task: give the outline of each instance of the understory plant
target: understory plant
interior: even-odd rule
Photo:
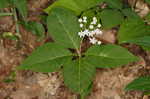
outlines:
[[[138,45],[145,50],[150,50],[150,28],[148,24],[148,16],[143,19],[139,17],[137,13],[133,11],[133,8],[128,5],[123,3],[123,0],[58,0],[54,2],[54,3],[44,10],[48,14],[47,19],[47,27],[49,35],[54,39],[54,42],[44,44],[35,50],[18,68],[20,70],[31,70],[37,72],[41,72],[45,73],[54,72],[60,71],[63,76],[65,85],[73,92],[79,95],[81,99],[83,99],[89,94],[92,89],[92,85],[97,68],[114,68],[128,64],[132,62],[135,62],[139,60],[139,58],[131,53],[125,48],[119,45],[128,44],[130,43]],[[149,87],[150,83],[150,77],[143,77],[138,79],[137,79],[130,84],[124,89],[129,90],[140,90],[148,92],[150,89]],[[103,36],[104,32],[102,31],[106,29],[111,29],[115,27],[118,31],[117,36],[118,43],[114,44],[105,43],[104,41],[98,38],[99,37]],[[30,22],[26,21],[21,22],[25,27],[28,30],[32,31],[33,33],[45,31],[40,29],[41,25],[36,26],[34,22]],[[84,46],[86,42],[89,45],[85,48]],[[32,25],[34,28],[33,30]],[[148,2],[148,0],[145,1]]]
[[[17,40],[21,39],[21,34],[19,28],[20,23],[26,30],[31,32],[35,35],[39,37],[39,40],[43,39],[45,31],[44,26],[39,22],[27,20],[28,14],[27,4],[27,0],[1,0],[0,3],[0,18],[3,17],[8,16],[12,16],[16,26],[15,25],[16,29],[16,33],[12,33],[8,31],[7,31],[2,34],[7,35],[7,37],[2,35],[3,38],[8,38],[12,40]],[[9,12],[4,11],[3,8],[8,8],[11,10],[8,10]]]
[[[131,6],[124,2],[124,0],[82,0],[82,2],[78,0],[75,1],[71,0],[59,0],[55,2],[45,10],[51,17],[51,15],[53,8],[58,7],[63,7],[71,10],[75,13],[77,17],[87,16],[89,18],[96,16],[101,25],[100,30],[98,34],[103,34],[103,32],[101,32],[101,29],[111,29],[117,26],[118,30],[117,36],[118,44],[134,44],[139,46],[146,51],[150,51],[150,13],[149,13],[142,18],[134,11],[134,6]],[[145,92],[143,93],[146,94],[150,94],[150,76],[146,75],[147,76],[137,78],[132,82],[126,86],[125,90],[128,91],[136,90]],[[103,42],[99,41],[95,37],[91,39],[90,40],[91,36],[87,35],[89,31],[85,30],[82,28],[79,33],[78,33],[80,37],[84,36],[88,37],[90,42],[93,44],[97,44],[99,45],[94,45],[85,52],[85,57],[89,57],[88,54],[89,50],[91,53],[91,48],[98,55],[99,51],[102,52],[101,48],[106,46],[110,46],[109,44],[103,45]],[[108,69],[109,68],[113,67],[111,65],[115,63],[116,63],[116,61],[109,61],[108,57],[106,64],[102,59],[97,57],[93,58],[92,56],[92,59],[88,60],[88,62],[92,61],[93,65],[97,67],[98,68],[105,68],[105,65]],[[123,60],[122,59],[118,53],[119,53],[118,49],[115,50],[117,51],[114,56],[118,57],[117,62],[121,62],[119,59]],[[150,0],[143,0],[144,3],[145,1],[145,5],[150,5]],[[103,4],[106,4],[105,7],[99,8],[97,5],[103,6]],[[82,23],[80,23],[80,27],[83,27]],[[88,24],[89,28],[93,27],[94,26],[90,26],[89,27],[90,23]],[[123,63],[117,65],[121,65],[120,66],[127,63]],[[95,46],[99,47],[98,49],[94,48]],[[115,51],[111,49],[110,51],[114,51],[112,53],[116,52]],[[91,34],[94,32],[90,30]],[[50,33],[54,33],[52,32],[50,31]],[[104,62],[104,64],[100,63]],[[105,48],[104,51],[106,50]],[[127,55],[126,58],[128,57]],[[98,62],[95,61],[100,61]]]
[[[92,82],[94,78],[96,68],[112,68],[116,67],[133,62],[138,60],[138,58],[130,53],[128,50],[122,47],[112,44],[102,45],[102,42],[97,40],[94,36],[95,35],[101,35],[102,31],[98,28],[100,28],[100,24],[98,24],[94,23],[96,27],[96,29],[94,26],[88,25],[89,29],[85,26],[85,30],[82,25],[79,26],[79,22],[83,22],[85,18],[87,20],[87,25],[88,23],[88,19],[85,17],[78,19],[76,16],[72,11],[65,8],[59,7],[57,7],[52,10],[49,15],[47,20],[48,28],[49,32],[56,42],[52,43],[48,43],[36,49],[23,63],[19,68],[20,69],[31,70],[37,72],[55,72],[61,70],[63,75],[65,85],[69,87],[72,91],[80,95],[81,95],[81,99],[82,99],[88,94],[92,87]],[[82,52],[82,44],[85,38],[87,39],[89,38],[91,44],[93,44],[91,47],[84,52]],[[93,17],[93,22],[95,22],[94,20],[97,20],[97,18]]]

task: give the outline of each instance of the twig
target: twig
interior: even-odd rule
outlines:
[[[13,13],[0,13],[0,17],[5,16],[13,16]]]
[[[20,38],[21,37],[19,27],[17,15],[16,8],[13,8],[13,13],[15,22],[16,28],[16,35]]]

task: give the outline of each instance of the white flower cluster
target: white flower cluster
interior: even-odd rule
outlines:
[[[89,37],[90,43],[92,44],[96,44],[101,45],[102,42],[97,40],[95,37],[95,35],[102,35],[103,33],[101,29],[101,25],[98,21],[96,17],[93,17],[92,23],[91,21],[89,26],[88,23],[89,25],[89,23],[86,16],[85,16],[81,18],[79,18],[78,22],[79,20],[81,30],[82,31],[78,32],[78,36],[79,34],[80,38],[84,38],[85,36]]]

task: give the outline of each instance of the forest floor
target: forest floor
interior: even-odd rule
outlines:
[[[0,99],[77,99],[77,95],[70,92],[68,88],[66,87],[65,86],[63,82],[63,78],[61,77],[60,72],[50,73],[49,74],[37,73],[29,71],[16,71],[16,74],[15,81],[10,83],[3,82],[3,80],[7,78],[12,72],[14,72],[16,66],[19,66],[24,59],[31,54],[32,51],[39,46],[46,42],[49,42],[53,40],[49,37],[45,37],[45,39],[41,41],[37,41],[37,37],[31,33],[27,31],[21,26],[20,27],[21,40],[22,41],[18,42],[4,38],[0,38]],[[126,47],[132,52],[136,55],[140,57],[141,59],[139,62],[135,63],[129,64],[125,66],[114,69],[97,69],[96,77],[94,79],[94,83],[92,93],[86,98],[89,99],[150,99],[150,97],[144,95],[140,92],[136,91],[125,92],[124,89],[125,86],[134,79],[142,75],[149,75],[150,73],[150,53],[144,51],[140,48],[134,45],[123,45]],[[36,21],[40,21],[40,20],[37,16],[41,14],[43,9],[45,8],[53,2],[52,0],[28,0],[28,5],[29,15],[28,20]],[[10,32],[14,33],[15,31],[15,24],[13,19],[10,15],[6,17],[1,17],[0,20],[0,34],[1,36],[3,32]],[[115,28],[111,30],[106,30],[105,33],[106,34],[104,38],[110,42],[114,43],[116,39],[116,38],[114,34],[118,32]],[[147,11],[148,10],[149,12],[149,7],[141,2],[143,0],[139,0],[137,3],[137,8],[142,9],[140,13],[138,14],[142,17]],[[128,0],[131,4],[138,0]],[[8,7],[7,9],[6,7],[5,11],[9,11]],[[140,4],[140,8],[139,7]]]

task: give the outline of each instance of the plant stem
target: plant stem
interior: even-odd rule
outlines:
[[[81,57],[81,53],[79,49],[77,49],[77,53],[79,56],[80,57]]]
[[[80,99],[84,99],[84,96],[82,95],[80,95]]]
[[[79,51],[79,56],[80,58],[82,53],[82,49],[81,46],[82,48],[83,37],[80,42],[80,47],[78,51]]]
[[[0,13],[0,17],[5,16],[13,16],[13,13]]]
[[[13,8],[14,17],[16,28],[16,35],[20,38],[21,37],[19,27],[17,15],[16,8]]]

